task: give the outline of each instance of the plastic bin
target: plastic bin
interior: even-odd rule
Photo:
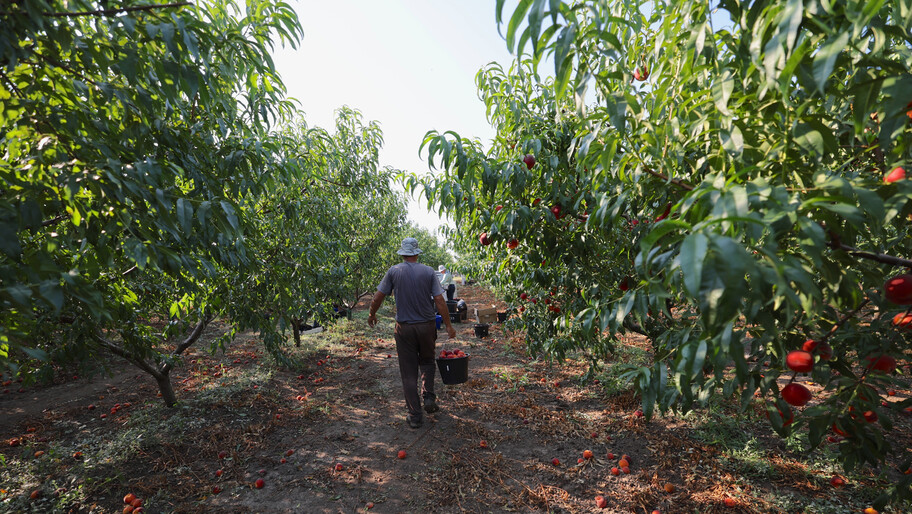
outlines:
[[[436,329],[439,330],[441,329],[442,325],[442,316],[438,314],[437,316],[436,314]]]
[[[458,358],[449,358],[445,359],[437,358],[436,360],[443,384],[452,385],[463,383],[468,380],[468,364],[469,356]]]
[[[473,325],[475,336],[479,338],[483,338],[488,336],[489,332],[489,324],[485,323],[481,323]]]

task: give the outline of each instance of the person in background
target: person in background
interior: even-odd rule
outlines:
[[[417,262],[420,251],[416,238],[404,238],[397,253],[403,258],[403,262],[390,267],[379,285],[371,303],[368,319],[369,326],[374,327],[377,323],[376,313],[388,294],[394,294],[396,303],[396,323],[394,335],[404,395],[408,412],[407,421],[411,428],[420,428],[424,422],[420,399],[424,401],[423,410],[429,414],[439,411],[434,390],[436,346],[437,335],[435,306],[445,323],[449,338],[454,338],[456,333],[449,316],[441,285],[432,268]],[[421,399],[418,390],[419,371],[421,383]],[[427,302],[429,298],[434,298],[434,303]]]
[[[447,300],[450,301],[454,300],[456,286],[452,274],[446,269],[445,265],[440,264],[438,268],[437,276],[442,288],[446,291]]]

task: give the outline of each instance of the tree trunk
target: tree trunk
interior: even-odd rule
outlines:
[[[153,375],[158,385],[161,397],[166,406],[170,408],[176,406],[177,402],[174,390],[170,380],[170,375],[167,373],[159,373],[161,374]]]
[[[300,347],[301,343],[300,330],[300,325],[301,321],[296,318],[292,318],[293,330],[293,334],[295,342],[296,347]]]

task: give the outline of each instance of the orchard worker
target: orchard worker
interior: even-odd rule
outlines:
[[[447,299],[449,301],[453,301],[455,296],[456,286],[452,274],[448,272],[444,264],[439,265],[437,275],[442,287],[446,293]]]
[[[374,327],[377,322],[376,313],[387,295],[395,293],[396,315],[395,339],[404,394],[408,411],[407,422],[411,428],[420,428],[424,422],[418,389],[419,371],[422,386],[421,395],[424,401],[423,410],[429,414],[439,410],[434,392],[435,368],[435,343],[437,338],[435,305],[445,323],[449,338],[455,337],[456,333],[450,319],[442,288],[431,267],[418,263],[418,255],[423,252],[419,249],[417,238],[404,238],[397,253],[403,258],[403,262],[390,267],[378,287],[371,304],[368,320],[369,326]],[[434,298],[434,304],[428,303],[428,298]]]

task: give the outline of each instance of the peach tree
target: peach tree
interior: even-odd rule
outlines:
[[[713,10],[704,2],[571,2],[524,0],[505,19],[503,0],[497,1],[496,18],[517,61],[506,69],[496,64],[479,71],[476,83],[497,136],[489,148],[455,133],[428,132],[422,147],[439,174],[404,179],[454,219],[459,248],[480,262],[486,276],[521,310],[532,350],[558,358],[570,351],[584,352],[596,366],[625,332],[643,333],[651,341],[655,363],[626,372],[640,393],[644,412],[689,411],[717,394],[738,395],[745,411],[758,404],[780,435],[804,427],[812,447],[828,436],[836,438],[843,466],[890,464],[894,485],[876,504],[910,496],[909,456],[887,437],[895,421],[910,413],[911,400],[886,402],[887,392],[908,372],[909,326],[912,291],[910,229],[912,182],[904,177],[912,161],[912,2],[721,1]]]
[[[267,0],[248,2],[242,7],[230,0],[195,2],[123,2],[38,0],[0,5],[0,103],[0,365],[14,371],[54,370],[53,366],[69,362],[100,362],[107,367],[118,366],[111,353],[126,359],[154,377],[167,404],[176,402],[168,375],[187,348],[196,342],[210,321],[225,311],[225,297],[216,294],[226,277],[247,272],[254,261],[247,251],[246,236],[256,228],[249,213],[256,197],[299,176],[296,163],[286,158],[288,144],[273,127],[294,114],[294,104],[287,100],[268,51],[278,42],[296,43],[302,33],[294,12],[285,2]]]

